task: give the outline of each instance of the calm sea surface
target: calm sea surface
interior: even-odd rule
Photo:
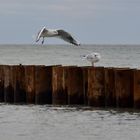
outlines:
[[[97,66],[122,67],[140,68],[140,45],[82,45],[81,47],[77,47],[70,45],[43,45],[45,46],[37,45],[0,45],[0,64],[20,64],[18,63],[27,64],[33,64],[56,65],[60,64],[65,65],[73,65],[84,66],[91,65],[90,63],[85,60],[81,60],[81,55],[86,54],[93,52],[97,52],[101,54],[101,61],[96,64]]]
[[[6,105],[0,104],[0,139],[3,140],[138,140],[140,137],[140,112],[135,110],[129,110],[101,109],[95,108],[75,107],[61,106],[57,107],[53,106],[23,105]]]
[[[140,110],[118,109],[112,109],[93,108],[78,106],[73,107],[69,106],[50,106],[46,105],[42,106],[36,105],[16,105],[0,104],[0,139],[3,140],[133,140],[138,140],[140,137]],[[56,65],[60,64],[65,65],[70,65],[87,66],[91,64],[85,60],[81,60],[81,55],[86,54],[92,52],[99,52],[101,55],[101,61],[96,64],[97,66],[114,67],[121,67],[140,68],[140,45],[84,45],[80,47],[76,47],[69,45],[48,45],[44,46],[36,45],[0,45],[0,64],[10,64],[14,65],[19,64],[31,64]]]

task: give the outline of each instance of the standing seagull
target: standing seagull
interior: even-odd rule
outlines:
[[[87,59],[90,63],[91,61],[91,63],[94,68],[94,63],[98,62],[101,58],[100,54],[95,52],[92,52],[92,53],[85,55],[82,56],[83,59]]]
[[[65,41],[75,45],[78,46],[81,44],[77,42],[71,35],[71,34],[65,31],[60,29],[61,30],[56,30],[52,29],[54,30],[50,29],[46,29],[44,26],[38,33],[36,40],[37,43],[39,41],[41,37],[43,38],[42,43],[43,45],[44,41],[44,38],[47,37],[58,37],[64,40]]]

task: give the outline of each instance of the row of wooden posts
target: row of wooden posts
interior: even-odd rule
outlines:
[[[11,103],[40,104],[71,105],[83,105],[99,107],[119,107],[136,108],[140,108],[140,70],[136,69],[124,68],[115,68],[93,67],[64,66],[58,65],[58,66],[24,65],[0,65],[0,102]]]

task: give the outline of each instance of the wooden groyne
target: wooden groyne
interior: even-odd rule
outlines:
[[[39,104],[46,104],[69,105],[85,105],[99,107],[119,107],[136,108],[140,108],[140,69],[121,68],[89,67],[65,66],[57,65],[59,66],[27,65],[0,65],[0,102],[11,103]]]

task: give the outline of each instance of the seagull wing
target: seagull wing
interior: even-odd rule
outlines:
[[[57,30],[58,34],[59,37],[64,40],[77,46],[81,45],[79,44],[78,44],[76,40],[71,36],[71,34],[63,30]]]
[[[43,27],[38,33],[36,38],[36,42],[38,42],[41,37],[41,36],[45,29],[45,27]]]

